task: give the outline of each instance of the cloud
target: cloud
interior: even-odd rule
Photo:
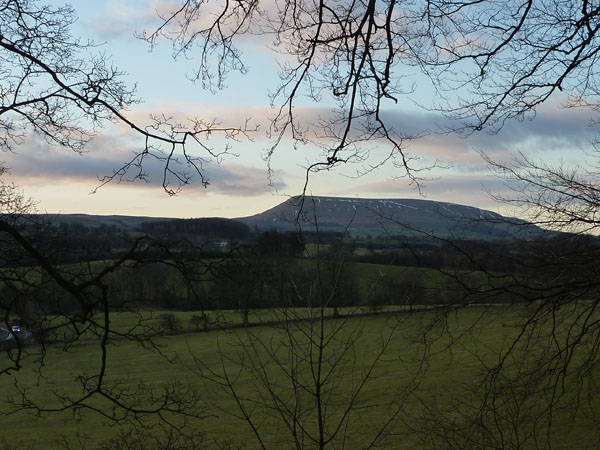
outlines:
[[[476,133],[464,139],[456,135],[437,134],[432,132],[437,126],[449,123],[444,118],[435,113],[404,110],[387,111],[384,118],[397,130],[410,134],[425,134],[419,139],[407,142],[409,154],[435,158],[463,167],[481,167],[483,162],[476,150],[481,150],[493,156],[500,156],[517,151],[534,151],[559,150],[570,151],[588,147],[598,130],[590,125],[590,112],[582,109],[559,109],[555,107],[544,107],[538,114],[535,120],[522,122],[510,121],[498,134]],[[227,141],[233,145],[232,153],[243,153],[244,162],[251,158],[254,165],[261,165],[261,149],[269,149],[270,143],[265,133],[274,110],[266,105],[213,105],[204,103],[166,101],[156,104],[153,110],[141,108],[126,112],[126,116],[143,127],[150,123],[149,114],[158,112],[171,117],[184,128],[193,126],[186,118],[198,115],[209,120],[216,118],[225,127],[235,127],[243,125],[248,119],[250,128],[258,126],[258,130],[250,132],[250,138],[256,142],[249,142],[242,137],[240,142]],[[73,158],[71,153],[48,145],[39,139],[30,139],[20,151],[21,155],[26,150],[28,161],[39,160],[35,167],[46,166],[57,174],[76,176],[78,172],[86,176],[96,169],[96,174],[105,173],[117,168],[136,150],[140,150],[143,140],[128,127],[110,125],[88,145],[90,153],[78,158]],[[303,125],[307,125],[318,117],[326,118],[330,112],[329,108],[318,106],[312,107],[300,106],[294,109]],[[211,134],[209,140],[202,142],[218,150],[223,149],[227,142],[218,131]],[[292,157],[291,141],[285,140],[277,151],[281,154],[278,163],[283,164]],[[16,163],[8,164],[29,172],[27,162],[18,157]],[[295,154],[318,156],[319,149]],[[200,157],[209,155],[198,146],[194,151]],[[46,161],[46,155],[52,155],[51,161]],[[375,144],[365,143],[366,147],[371,147]],[[48,167],[55,163],[55,168]]]
[[[592,126],[593,112],[586,108],[566,109],[554,102],[541,105],[533,119],[507,121],[502,129],[496,133],[490,133],[485,131],[477,132],[465,137],[455,133],[442,133],[441,131],[452,127],[453,123],[438,113],[401,110],[386,110],[382,116],[395,130],[410,134],[423,134],[423,137],[409,143],[408,153],[426,155],[453,164],[470,164],[479,165],[483,163],[477,151],[482,151],[494,157],[500,157],[517,151],[530,152],[562,151],[566,154],[588,148],[597,136],[599,131],[597,127]]]
[[[91,18],[83,20],[83,24],[87,29],[101,38],[108,41],[125,37],[132,37],[135,32],[141,32],[147,28],[152,29],[160,24],[160,16],[168,17],[169,13],[176,11],[182,6],[179,2],[171,0],[146,0],[135,2],[125,2],[117,0],[108,0],[105,4],[104,9],[101,14],[97,14]]]
[[[108,41],[152,33],[176,12],[180,11],[182,7],[182,2],[173,0],[141,0],[126,2],[119,0],[107,0],[102,11],[89,18],[85,18],[82,22],[87,29],[102,39]],[[237,5],[207,1],[202,4],[197,15],[187,27],[186,31],[190,35],[212,26],[221,15],[226,4],[231,12]],[[272,55],[277,54],[268,47],[273,45],[273,36],[267,33],[242,33],[237,36],[235,44],[254,53],[266,53]],[[277,5],[273,0],[261,1],[260,11],[256,12],[253,21],[264,20],[268,25],[270,17],[277,13]],[[240,15],[232,12],[230,16],[221,22],[221,31],[225,33],[238,32]],[[162,29],[162,33],[176,37],[181,30],[182,15],[177,20],[172,22]],[[197,41],[201,42],[200,35]]]
[[[442,114],[399,107],[389,108],[382,111],[382,116],[393,129],[402,134],[426,134],[421,139],[407,142],[408,155],[421,155],[428,158],[436,158],[447,163],[461,165],[481,165],[481,159],[473,149],[483,150],[494,157],[511,151],[532,149],[536,151],[559,150],[571,151],[587,147],[597,130],[589,126],[589,111],[582,109],[567,110],[559,108],[557,102],[547,102],[539,108],[535,120],[510,120],[499,133],[477,132],[465,139],[453,134],[441,134],[437,131],[453,126]],[[126,2],[115,0],[107,0],[103,10],[84,24],[107,40],[127,34],[131,36],[133,29],[151,28],[159,23],[158,14],[165,16],[181,7],[181,2],[173,0],[141,0]],[[209,119],[217,117],[226,125],[239,125],[248,118],[264,132],[268,130],[269,120],[277,111],[266,105],[223,105],[222,98],[235,102],[236,90],[248,90],[253,81],[250,77],[247,84],[239,85],[212,98],[216,104],[202,104],[191,102],[162,102],[158,98],[156,111],[165,111],[179,118],[187,115],[197,115]],[[300,104],[294,109],[302,125],[307,127],[319,117],[325,120],[332,118],[332,110],[325,106],[325,101],[312,107]],[[170,72],[177,69],[157,58],[157,67],[147,75],[152,79],[168,65]],[[221,4],[217,2],[208,2],[202,6],[209,8],[201,20],[212,20],[211,12]],[[265,67],[259,67],[257,71],[261,79],[277,80],[275,74],[264,75]],[[261,37],[250,36],[247,45],[263,44]],[[275,11],[272,0],[261,6],[270,13]],[[256,139],[265,141],[264,149],[268,147],[265,136],[256,134]],[[147,112],[139,110],[128,113],[133,116]],[[293,145],[286,137],[282,146]]]
[[[548,155],[553,151],[553,158],[558,154],[575,159],[580,157],[582,150],[588,149],[598,130],[590,124],[591,111],[581,109],[563,109],[554,104],[549,104],[540,109],[534,121],[509,121],[498,134],[479,132],[465,138],[455,134],[443,134],[434,131],[450,126],[450,122],[438,113],[397,108],[398,109],[385,111],[384,118],[396,130],[409,134],[423,134],[422,138],[405,141],[407,155],[424,158],[420,163],[424,165],[434,159],[461,171],[464,175],[480,172],[487,166],[478,152],[483,151],[494,159],[505,160],[518,151],[535,156],[541,153]],[[214,105],[191,102],[163,102],[157,108],[185,124],[185,118],[200,113],[210,117],[218,117],[225,126],[238,126],[250,118],[250,126],[260,126],[256,132],[250,133],[254,143],[234,143],[233,152],[243,153],[244,164],[251,158],[253,166],[260,166],[259,157],[271,146],[265,132],[274,113],[274,109],[266,105],[250,105],[232,104]],[[296,176],[302,176],[302,167],[324,158],[322,149],[314,146],[301,146],[296,150],[287,136],[276,151],[272,166]],[[317,119],[330,117],[331,110],[324,106],[299,106],[295,110],[301,123],[306,126]],[[363,163],[367,165],[378,159],[383,159],[386,152],[386,143],[365,143],[365,148],[381,147],[370,152],[372,159]],[[337,170],[341,173],[353,174],[357,165],[342,165]],[[130,113],[139,121],[143,121],[150,111],[137,110]],[[212,138],[215,145],[222,143],[216,133]],[[428,173],[420,173],[424,177],[436,176]]]
[[[90,143],[90,152],[81,155],[56,146],[50,146],[38,137],[33,136],[19,148],[19,154],[6,154],[5,165],[10,168],[12,178],[18,184],[25,182],[29,184],[67,184],[72,183],[83,184],[91,190],[98,186],[103,176],[110,175],[123,166],[127,159],[132,157],[135,147],[126,145],[118,136],[100,135]],[[269,184],[266,167],[262,168],[236,163],[233,158],[220,164],[212,163],[204,163],[201,167],[203,174],[210,183],[208,190],[215,193],[239,196],[256,196],[275,189],[282,189],[287,185],[281,180],[286,174],[281,174],[273,186]],[[140,181],[133,183],[120,183],[125,187],[162,189],[162,185],[165,162],[150,157],[143,162],[143,171],[147,176],[148,182]],[[185,190],[199,194],[205,191],[200,182],[200,177],[184,164],[173,165],[173,169],[187,170],[193,177],[189,186],[184,187]],[[134,167],[122,177],[124,181],[133,179],[138,172],[138,168]],[[176,181],[172,179],[172,186],[176,187]]]
[[[495,187],[494,180],[482,174],[485,163],[475,149],[481,149],[495,158],[509,159],[509,153],[519,150],[535,152],[554,150],[567,154],[580,147],[586,147],[597,131],[589,122],[590,112],[583,109],[563,110],[553,104],[542,107],[534,121],[511,122],[498,134],[477,133],[464,140],[454,135],[429,134],[409,143],[408,154],[442,159],[454,166],[454,172],[442,172],[442,180],[428,182],[425,193],[428,197],[471,204],[474,196],[482,197],[482,185]],[[233,153],[240,153],[240,158],[228,157],[222,165],[211,162],[203,165],[203,170],[210,183],[208,190],[203,190],[197,175],[184,190],[195,195],[210,192],[231,196],[248,197],[285,189],[299,190],[295,183],[304,176],[302,164],[323,156],[319,148],[308,146],[294,150],[287,140],[283,141],[277,152],[273,168],[282,170],[274,186],[269,185],[265,164],[261,157],[270,144],[263,132],[269,117],[273,115],[273,109],[266,105],[213,105],[194,102],[169,102],[158,103],[156,109],[185,124],[185,118],[196,114],[221,118],[224,125],[235,126],[250,118],[252,124],[261,124],[261,129],[252,135],[255,142],[234,143]],[[91,190],[99,184],[98,177],[111,174],[123,165],[144,142],[128,128],[109,125],[88,146],[89,152],[81,156],[55,146],[50,146],[34,135],[19,150],[17,155],[5,154],[4,159],[17,183],[19,179],[39,185],[51,183],[77,183]],[[436,129],[436,125],[447,123],[444,118],[434,113],[398,109],[385,112],[385,117],[396,128],[411,133]],[[359,178],[353,182],[351,192],[388,196],[398,196],[398,184],[393,182],[367,182],[367,178]],[[120,186],[161,190],[164,163],[149,158],[143,166],[149,177],[150,183],[124,183]],[[308,123],[329,114],[329,109],[322,106],[298,106],[296,111],[303,122]],[[125,114],[139,123],[147,124],[150,110],[138,108]],[[219,150],[226,144],[225,140],[216,133],[206,142]],[[199,157],[208,156],[200,147],[188,149]],[[384,172],[386,179],[394,177],[393,168],[387,167]],[[334,183],[320,185],[323,189],[336,190]],[[351,171],[353,166],[342,166],[337,172]],[[410,196],[415,194],[408,188],[399,193]],[[426,178],[435,174],[421,173]]]
[[[60,147],[49,145],[37,137],[32,137],[19,148],[17,154],[5,154],[4,162],[10,169],[13,176],[30,180],[41,179],[50,182],[54,180],[55,182],[68,181],[97,180],[97,176],[110,170],[111,159],[96,154],[86,153],[81,155]]]
[[[219,165],[208,171],[208,175],[215,181],[211,183],[210,188],[214,188],[214,192],[223,194],[247,197],[259,195],[274,190],[281,190],[286,188],[287,184],[283,181],[279,180],[274,183],[274,185],[270,185],[268,181],[266,169],[261,169],[254,167],[249,167],[236,164],[228,164],[226,165]]]

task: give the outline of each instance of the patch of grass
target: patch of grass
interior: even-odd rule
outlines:
[[[374,431],[389,419],[392,411],[388,400],[397,400],[401,412],[387,430],[390,434],[377,448],[423,448],[423,442],[416,431],[422,431],[434,406],[444,407],[476,400],[478,395],[473,389],[481,379],[482,366],[497,363],[498,353],[516,337],[520,329],[512,325],[522,321],[525,313],[522,308],[493,306],[463,309],[448,315],[440,315],[437,310],[328,320],[325,327],[330,330],[343,323],[342,331],[335,338],[338,345],[353,333],[357,336],[351,350],[340,363],[329,401],[332,415],[341,410],[375,352],[380,348],[383,337],[394,327],[394,335],[385,354],[361,395],[361,409],[354,412],[349,422],[347,448],[363,448]],[[249,426],[233,416],[239,412],[236,403],[225,390],[199,375],[201,367],[219,370],[224,365],[233,372],[242,344],[257,341],[276,346],[287,341],[282,327],[264,326],[156,337],[155,342],[163,355],[127,341],[114,340],[108,346],[108,385],[135,386],[144,383],[154,386],[167,385],[176,381],[183,386],[192,385],[202,394],[203,401],[198,410],[205,418],[193,421],[193,428],[204,435],[208,448],[216,448],[211,442],[230,440],[234,446],[244,444],[249,448],[258,448]],[[93,374],[99,367],[100,357],[98,343],[91,338],[76,345],[66,354],[56,347],[48,352],[42,378],[30,367],[30,360],[18,374],[0,377],[0,388],[4,399],[2,413],[13,411],[8,399],[19,399],[18,388],[25,389],[34,400],[56,407],[61,404],[52,392],[76,394],[82,390],[77,378],[81,373]],[[78,434],[87,437],[90,449],[103,440],[116,435],[121,427],[91,411],[81,409],[36,416],[33,410],[17,411],[0,416],[1,432],[10,444],[22,441],[49,449],[61,447],[57,443],[63,435],[72,440]],[[594,448],[596,436],[588,431],[594,418],[577,413],[574,419],[561,403],[554,420],[553,448],[588,448]],[[282,448],[286,430],[257,403],[250,402],[251,411],[273,448]],[[130,329],[141,320],[150,323],[158,322],[161,313],[113,313],[113,325],[122,330]],[[258,384],[252,374],[242,371],[235,384],[243,398],[257,398]],[[241,318],[236,311],[207,312],[211,318],[232,325],[241,323]],[[254,321],[272,321],[281,317],[282,311],[262,310],[252,312]],[[289,387],[289,379],[273,365],[265,364],[266,369],[277,383]],[[185,326],[196,312],[174,312]],[[290,310],[298,319],[307,318],[308,309]],[[575,392],[576,379],[566,378],[566,390]],[[462,423],[458,408],[446,418]],[[596,396],[588,408],[596,411],[600,405]],[[414,381],[418,382],[406,398],[402,396]],[[524,358],[529,349],[524,346],[517,349]],[[533,411],[537,405],[528,404],[527,398],[523,406]],[[288,349],[283,346],[276,351],[284,357]],[[260,358],[268,362],[268,355],[259,349]],[[427,341],[422,340],[425,328],[429,332]],[[107,407],[106,403],[99,401],[98,407]],[[307,415],[306,422],[310,425],[312,418]],[[423,370],[423,377],[414,377]]]

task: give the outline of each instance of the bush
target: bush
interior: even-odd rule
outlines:
[[[159,326],[162,332],[168,332],[168,334],[174,334],[182,329],[182,321],[172,313],[164,313],[159,316]]]

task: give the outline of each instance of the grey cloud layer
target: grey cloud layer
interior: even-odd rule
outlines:
[[[132,149],[124,145],[122,151],[118,153],[112,149],[119,143],[118,139],[101,138],[91,142],[89,153],[81,155],[48,145],[33,138],[25,145],[21,146],[19,154],[5,154],[4,162],[11,172],[12,176],[18,185],[20,179],[39,184],[58,183],[84,183],[92,189],[99,184],[99,179],[122,167],[124,163],[132,154]],[[266,169],[244,166],[231,161],[220,165],[214,164],[204,165],[205,173],[210,183],[209,190],[213,192],[238,196],[253,196],[262,194],[274,188],[283,189],[286,185],[281,181],[269,187]],[[147,159],[144,163],[144,172],[148,174],[148,183],[141,181],[134,183],[122,183],[122,186],[145,187],[156,189],[162,185],[164,163],[155,159]],[[203,192],[197,173],[186,189]],[[124,178],[132,178],[138,171],[134,166]],[[194,175],[185,165],[179,165],[179,169],[185,169]]]
[[[462,177],[453,180],[442,173],[443,179],[429,184],[426,194],[434,199],[453,189],[461,190],[461,195],[480,190],[482,184],[489,185],[491,178],[481,178],[482,159],[473,149],[480,149],[495,157],[508,158],[508,152],[520,150],[538,151],[562,149],[567,153],[580,147],[587,148],[598,130],[590,125],[588,110],[562,110],[552,107],[544,107],[534,121],[508,122],[503,130],[497,134],[477,133],[465,139],[450,135],[431,134],[412,143],[408,150],[410,154],[436,157],[453,165],[456,171],[460,171]],[[114,169],[119,169],[135,149],[127,136],[107,132],[96,137],[89,145],[90,153],[79,156],[56,147],[51,147],[39,139],[32,138],[20,148],[18,155],[5,154],[4,158],[14,177],[30,180],[39,184],[70,182],[84,183],[91,189],[98,184],[98,177],[112,174]],[[254,196],[276,189],[285,189],[286,183],[282,182],[269,187],[265,168],[258,163],[245,166],[232,159],[223,165],[209,164],[205,166],[207,176],[211,184],[208,189],[212,192],[236,196]],[[416,133],[448,123],[437,113],[396,111],[386,111],[386,119],[393,122],[396,129],[403,129],[410,133]],[[133,183],[134,187],[159,187],[162,182],[162,165],[159,161],[148,159],[144,169],[150,175],[150,183]],[[278,149],[281,154],[277,169],[283,169],[283,173],[278,176],[279,180],[292,176],[299,176],[300,169],[289,162],[289,146]],[[364,185],[365,192],[385,192],[370,185]],[[188,189],[201,191],[197,177]],[[319,113],[325,113],[325,109],[320,109]]]
[[[145,28],[151,28],[159,22],[157,12],[169,12],[175,8],[178,4],[171,1],[157,0],[150,0],[142,7],[138,7],[126,5],[121,2],[109,1],[107,5],[105,13],[97,16],[93,20],[89,19],[85,20],[84,24],[86,28],[104,40],[112,40],[116,38],[127,37],[131,37],[134,32],[141,32]]]
[[[600,131],[597,127],[591,126],[589,109],[561,109],[551,105],[540,108],[534,120],[508,121],[498,133],[477,132],[465,138],[452,134],[444,134],[439,131],[451,127],[452,123],[438,113],[425,112],[385,111],[385,117],[393,126],[395,130],[402,130],[408,133],[424,133],[425,137],[412,143],[409,152],[422,153],[442,159],[451,163],[474,163],[481,162],[477,154],[473,149],[481,150],[487,153],[492,154],[520,151],[564,150],[565,152],[587,148]]]

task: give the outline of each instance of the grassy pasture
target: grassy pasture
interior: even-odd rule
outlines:
[[[353,412],[347,422],[345,448],[362,448],[369,444],[375,430],[388,420],[394,408],[401,402],[400,412],[387,430],[391,435],[381,440],[379,448],[423,448],[423,429],[430,428],[429,437],[434,436],[431,415],[436,409],[444,412],[443,420],[453,421],[454,428],[468,425],[460,416],[482,393],[475,391],[484,364],[491,365],[498,361],[498,352],[503,349],[518,335],[519,328],[512,325],[524,320],[524,309],[494,306],[466,308],[443,317],[434,311],[326,320],[325,334],[342,325],[335,341],[339,344],[352,334],[353,349],[333,368],[336,373],[335,382],[330,386],[329,419],[333,424],[348,400],[348,396],[392,327],[395,331],[386,352],[359,397],[360,409]],[[199,374],[201,366],[219,370],[223,363],[229,371],[236,370],[235,361],[243,346],[258,342],[269,343],[258,354],[274,385],[285,386],[288,379],[266,351],[276,347],[274,355],[284,360],[289,349],[277,345],[287,338],[280,327],[259,327],[243,328],[157,337],[155,342],[170,360],[133,342],[114,340],[109,344],[108,375],[107,383],[122,386],[138,386],[142,383],[157,387],[178,382],[182,386],[192,385],[202,395],[198,410],[206,417],[193,423],[194,430],[203,433],[208,448],[216,448],[216,442],[230,441],[234,448],[243,443],[249,448],[259,448],[249,427],[231,415],[238,412],[236,404],[226,392]],[[0,388],[3,398],[2,413],[12,412],[8,399],[17,396],[17,388],[27,388],[32,399],[51,406],[60,405],[52,393],[76,393],[82,391],[77,376],[83,373],[93,374],[99,364],[98,342],[89,338],[72,347],[68,353],[52,348],[48,353],[42,379],[27,364],[17,375],[0,377]],[[77,434],[88,439],[89,448],[94,448],[99,442],[116,435],[120,428],[93,411],[82,410],[36,416],[34,409],[0,416],[0,434],[10,443],[32,444],[37,448],[60,448],[59,442],[62,435],[72,442]],[[594,390],[594,386],[584,383],[578,391],[575,378],[567,377],[564,396],[553,419],[554,427],[550,438],[554,448],[590,448],[594,448],[598,437],[592,414],[600,405],[597,397],[593,397],[574,414],[569,408],[577,392],[585,394]],[[247,404],[260,426],[269,448],[286,448],[291,442],[285,428],[263,408],[249,402]],[[260,384],[252,373],[242,371],[235,384],[241,396],[251,399],[260,394]],[[542,406],[534,395],[522,401],[523,422],[519,425],[525,429],[536,426],[526,420]],[[112,324],[123,331],[136,324],[140,316],[127,313],[115,313]],[[270,321],[277,317],[276,311],[255,312],[255,320]],[[533,342],[518,347],[514,360],[525,359]],[[222,313],[223,322],[239,323],[239,315],[233,311]],[[510,416],[511,396],[499,397],[504,403],[498,407]],[[314,431],[314,418],[307,412],[306,427]],[[420,367],[425,370],[414,387],[411,383]],[[183,322],[195,313],[177,313]],[[143,318],[153,322],[159,313],[155,312]],[[291,311],[303,319],[307,310]],[[91,404],[101,408],[108,406],[103,400]],[[429,332],[426,345],[422,338],[425,327]],[[331,344],[330,351],[339,351],[340,345]],[[338,439],[334,448],[340,448],[343,442]],[[223,362],[222,354],[232,358]],[[533,447],[531,441],[524,448]],[[153,419],[144,419],[150,425]]]

